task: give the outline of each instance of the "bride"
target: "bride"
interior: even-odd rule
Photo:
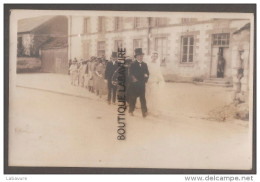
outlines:
[[[147,100],[148,110],[150,114],[150,115],[157,116],[160,114],[160,110],[159,108],[161,107],[160,98],[161,93],[162,95],[164,85],[165,83],[160,67],[160,60],[157,52],[153,52],[151,56],[151,59],[148,63],[147,61],[149,72],[149,77],[148,82],[146,86]]]

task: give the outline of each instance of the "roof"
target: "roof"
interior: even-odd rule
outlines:
[[[233,33],[233,34],[237,34],[245,30],[250,30],[250,23],[248,23],[246,24],[242,27]]]
[[[34,30],[36,28],[48,21],[52,19],[53,18],[55,17],[53,16],[40,16],[42,17],[29,18],[23,19],[18,21],[18,33],[26,32],[30,32]]]
[[[66,48],[68,45],[68,41],[67,37],[52,37],[50,40],[40,47],[43,49],[49,49],[62,48]]]

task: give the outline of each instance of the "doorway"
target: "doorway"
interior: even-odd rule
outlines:
[[[211,62],[212,60],[211,69],[211,77],[214,78],[223,78],[231,76],[231,72],[230,67],[231,67],[230,58],[230,49],[227,47],[213,47],[212,50],[212,55]]]

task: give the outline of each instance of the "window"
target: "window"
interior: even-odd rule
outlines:
[[[104,32],[105,30],[105,17],[98,17],[98,32]]]
[[[192,36],[184,36],[182,37],[181,56],[181,62],[184,63],[193,62],[194,48],[194,37]]]
[[[197,21],[197,19],[195,18],[181,18],[181,23],[186,24],[193,23]]]
[[[162,59],[159,61],[164,62],[165,62],[165,61],[167,57],[167,38],[165,37],[158,37],[160,38],[155,38],[155,51],[157,51],[159,55],[159,57]]]
[[[121,40],[115,40],[114,45],[114,51],[116,51],[117,53],[118,49],[119,48],[123,48],[123,41]]]
[[[140,39],[134,39],[133,42],[133,56],[135,52],[135,49],[140,48],[142,48],[142,40]]]
[[[123,25],[122,22],[123,24],[122,17],[115,17],[115,30],[122,30],[123,27],[121,26]]]
[[[83,50],[82,53],[82,57],[83,59],[87,59],[90,58],[90,40],[83,40],[82,42],[82,46]]]
[[[228,47],[229,45],[230,34],[228,33],[223,33],[221,34],[213,34],[212,37],[213,46],[215,46]]]
[[[97,45],[97,56],[100,57],[104,56],[105,54],[105,41],[99,41]]]
[[[84,21],[84,33],[89,33],[90,31],[89,32],[90,26],[89,21],[90,23],[89,19],[90,20],[89,18],[85,18]]]
[[[141,26],[141,18],[135,18],[135,23],[134,21],[135,25],[134,27],[136,28],[140,28]]]
[[[155,25],[158,26],[163,26],[167,25],[167,18],[156,18],[155,21]]]
[[[134,27],[136,28],[140,28],[145,27],[145,18],[137,17],[136,17],[134,23]]]

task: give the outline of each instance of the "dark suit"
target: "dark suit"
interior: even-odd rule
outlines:
[[[129,101],[130,106],[129,111],[131,113],[133,112],[135,108],[136,102],[137,97],[140,97],[141,107],[143,116],[147,111],[146,101],[145,94],[145,85],[148,80],[149,75],[149,71],[146,63],[142,62],[141,63],[141,67],[140,64],[138,61],[134,61],[131,65],[129,69],[129,75],[130,79],[129,92],[130,92]],[[147,73],[148,77],[143,76]]]
[[[118,63],[116,60],[113,65],[113,62],[109,61],[106,66],[105,73],[105,79],[107,80],[108,88],[108,102],[111,102],[111,92],[113,92],[113,102],[117,101],[116,100],[116,94],[117,86],[113,85],[112,82],[112,78],[115,71],[116,71],[118,67]]]

